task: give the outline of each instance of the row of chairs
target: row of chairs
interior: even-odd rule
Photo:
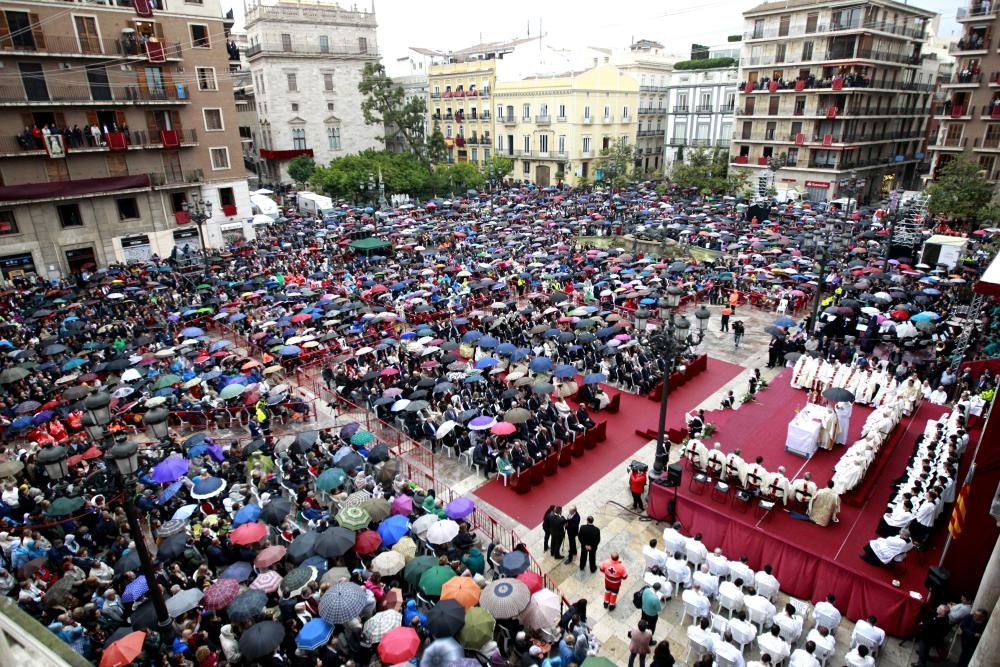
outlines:
[[[729,503],[738,512],[745,513],[753,506],[757,520],[766,519],[771,516],[777,506],[780,499],[765,495],[748,486],[738,486],[714,477],[707,471],[695,468],[689,479],[689,491],[694,495],[703,495],[711,488],[711,500],[725,504]]]
[[[542,484],[547,476],[555,476],[560,468],[571,466],[573,458],[582,458],[586,449],[595,449],[598,443],[603,442],[606,438],[606,422],[602,421],[598,423],[592,428],[575,438],[572,443],[563,446],[536,463],[526,470],[503,476],[504,485],[509,486],[517,493],[526,493],[534,486]]]

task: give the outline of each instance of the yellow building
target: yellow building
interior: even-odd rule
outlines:
[[[493,117],[490,111],[491,92],[494,86],[496,73],[496,60],[472,60],[471,61],[434,65],[428,69],[428,100],[429,128],[439,127],[444,135],[448,149],[448,161],[481,163],[488,159],[494,134]]]
[[[534,183],[542,187],[562,181],[574,184],[579,178],[592,182],[597,175],[595,161],[603,149],[616,144],[630,145],[636,134],[640,82],[612,65],[602,65],[586,71],[551,77],[535,77],[514,81],[499,81],[494,87],[491,99],[495,115],[496,139],[494,143],[496,154],[512,158],[515,163],[511,179]]]

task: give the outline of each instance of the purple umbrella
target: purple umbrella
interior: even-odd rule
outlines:
[[[237,581],[243,581],[248,579],[253,569],[251,563],[243,561],[238,561],[225,569],[219,578],[222,579],[233,579]]]
[[[490,416],[479,416],[469,421],[468,428],[471,430],[486,430],[492,427],[496,422],[494,418]]]
[[[354,434],[360,430],[360,425],[356,422],[352,422],[343,426],[340,431],[340,437],[344,439],[350,439]]]
[[[187,473],[189,466],[189,462],[186,458],[178,456],[171,456],[156,465],[153,469],[150,477],[154,481],[160,483],[168,483],[176,481]]]
[[[213,444],[206,449],[208,453],[212,459],[218,462],[224,462],[225,456],[221,446]]]
[[[413,509],[413,505],[412,498],[407,495],[400,495],[393,499],[391,506],[391,513],[398,515],[409,515]]]
[[[475,508],[474,502],[465,497],[459,497],[448,504],[446,508],[447,516],[452,519],[462,519],[472,514]]]
[[[51,410],[43,410],[35,415],[32,419],[32,425],[38,426],[47,422],[51,420],[56,414]]]

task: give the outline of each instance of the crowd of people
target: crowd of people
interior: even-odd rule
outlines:
[[[321,406],[305,398],[296,382],[315,373],[329,398],[350,401],[436,451],[464,453],[487,474],[510,475],[558,449],[595,424],[593,413],[607,406],[606,384],[646,394],[664,373],[634,317],[640,307],[662,320],[658,299],[674,286],[690,299],[724,299],[730,309],[781,303],[794,312],[814,296],[818,279],[796,241],[829,216],[858,250],[828,274],[822,321],[747,334],[772,336],[775,365],[796,351],[887,374],[902,366],[924,383],[949,386],[952,399],[976,391],[975,381],[944,377],[948,369],[925,350],[954,344],[957,327],[952,312],[990,256],[989,238],[977,237],[957,273],[879,258],[886,239],[878,216],[855,220],[828,210],[790,205],[772,210],[773,221],[745,220],[733,201],[707,202],[646,189],[610,193],[516,187],[478,196],[377,212],[343,206],[330,219],[282,218],[256,239],[208,256],[209,274],[179,256],[85,271],[65,280],[20,277],[0,297],[0,416],[3,428],[0,456],[0,590],[89,660],[114,651],[126,664],[175,665],[457,664],[478,659],[533,665],[555,658],[579,666],[600,649],[582,601],[568,608],[545,584],[523,545],[491,542],[476,530],[472,500],[443,498],[413,482],[387,445],[356,423],[306,428]],[[551,554],[563,558],[561,535],[580,548],[580,569],[602,565],[606,606],[613,610],[626,571],[575,511],[550,508]],[[680,254],[693,244],[716,251],[713,262],[647,257],[632,248],[577,246],[575,236],[596,233],[657,239]],[[651,598],[630,642],[658,665],[672,664],[668,648],[651,644],[656,616]],[[121,480],[107,451],[126,440],[140,441],[137,476]],[[390,242],[379,256],[350,247],[350,240],[372,234]],[[724,465],[770,486],[773,475],[727,457]],[[143,542],[153,551],[155,580],[147,580],[139,563]],[[151,591],[159,587],[166,598],[171,622],[161,625]],[[123,493],[134,500],[143,526],[139,535],[123,509]],[[897,312],[936,312],[910,332]],[[790,500],[822,495],[814,486],[787,490]],[[995,333],[986,325],[971,344],[977,352]],[[723,462],[715,454],[697,452],[706,465]],[[166,412],[170,432],[153,435]],[[866,298],[885,288],[890,301]],[[865,321],[871,334],[854,334]]]

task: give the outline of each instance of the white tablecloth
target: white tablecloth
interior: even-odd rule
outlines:
[[[786,439],[786,451],[808,458],[813,456],[818,447],[825,423],[830,419],[831,411],[825,407],[810,403],[803,407],[789,424]]]

